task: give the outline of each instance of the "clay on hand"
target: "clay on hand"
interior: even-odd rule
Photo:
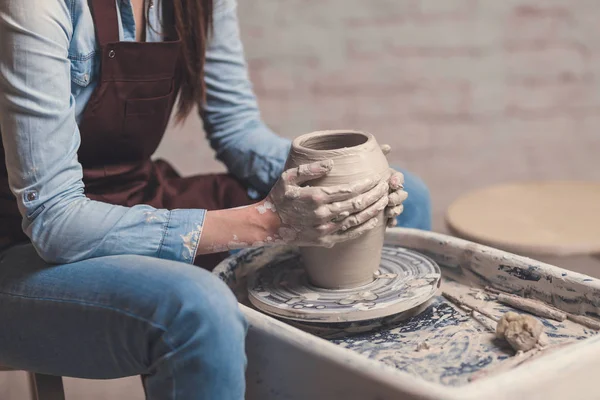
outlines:
[[[404,210],[403,202],[408,198],[408,193],[404,189],[404,176],[401,172],[391,169],[391,174],[389,180],[389,184],[390,192],[388,197],[389,199],[388,205],[385,210],[385,215],[388,220],[387,224],[389,228],[397,225],[397,218]],[[382,151],[386,156],[391,152],[391,146],[385,144],[380,146]]]
[[[389,203],[389,184],[380,177],[373,177],[346,184],[327,187],[312,187],[304,184],[327,175],[333,167],[333,160],[325,160],[292,168],[284,172],[273,188],[267,199],[274,205],[274,210],[282,221],[277,233],[278,238],[288,243],[300,246],[313,246],[332,247],[337,243],[357,238],[375,227],[378,221],[376,217]]]

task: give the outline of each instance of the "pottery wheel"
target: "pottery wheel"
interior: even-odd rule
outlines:
[[[302,259],[299,253],[291,253],[288,258],[274,260],[248,278],[248,293],[250,302],[259,309],[274,316],[293,320],[329,323],[338,322],[363,321],[397,314],[414,308],[426,302],[433,297],[439,285],[441,275],[439,267],[435,262],[418,253],[400,248],[384,246],[379,270],[372,282],[355,288],[334,290],[319,288],[310,284],[302,264]]]

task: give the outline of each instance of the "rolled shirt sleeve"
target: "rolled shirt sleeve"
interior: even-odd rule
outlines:
[[[224,163],[230,172],[253,189],[250,193],[252,197],[265,196],[282,173],[292,142],[273,133],[262,120],[249,77],[239,30],[236,2],[232,0],[222,0],[215,3],[214,28],[206,55],[205,76],[207,94],[206,103],[202,109],[201,114],[208,137],[218,159]]]
[[[192,263],[200,239],[206,210],[175,210],[157,209],[147,206],[123,207],[90,200],[84,194],[82,167],[76,158],[81,136],[74,116],[75,100],[70,91],[70,64],[68,50],[73,30],[68,1],[63,0],[6,0],[0,2],[0,118],[0,129],[4,146],[10,187],[16,197],[23,220],[23,229],[42,258],[52,263],[67,263],[95,257],[123,254],[131,254],[156,257]]]

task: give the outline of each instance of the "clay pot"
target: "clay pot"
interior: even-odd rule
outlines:
[[[302,135],[294,140],[287,162],[286,169],[317,161],[330,159],[334,161],[333,170],[325,177],[307,183],[311,186],[330,186],[352,182],[373,176],[379,176],[387,180],[390,175],[388,162],[374,136],[365,132],[342,130],[320,131]],[[356,239],[336,244],[333,248],[311,247],[304,247],[300,249],[310,282],[315,286],[333,289],[356,287],[371,282],[379,266],[386,227],[386,220],[382,211],[378,217],[378,223],[375,228]]]

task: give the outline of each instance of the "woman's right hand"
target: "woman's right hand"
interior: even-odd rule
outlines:
[[[303,184],[327,175],[333,167],[333,160],[326,160],[289,169],[284,172],[260,207],[261,212],[271,211],[279,217],[279,225],[274,233],[276,241],[302,246],[314,246],[331,247],[337,243],[356,238],[375,227],[378,222],[377,215],[387,207],[389,186],[387,180],[382,177],[370,178],[355,182],[327,187],[302,186]]]

